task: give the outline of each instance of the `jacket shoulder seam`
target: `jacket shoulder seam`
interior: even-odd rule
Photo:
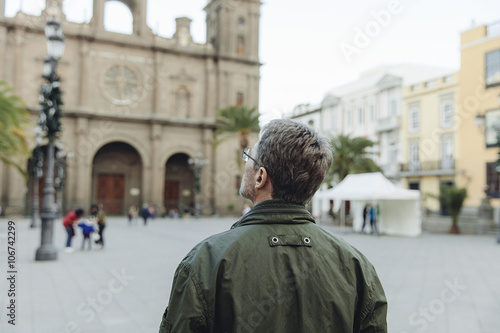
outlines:
[[[373,311],[374,307],[374,296],[373,298],[374,292],[374,287],[372,283],[371,283],[367,286],[369,287],[368,292],[368,300],[367,304],[365,308],[362,312],[361,315],[361,321],[364,321],[371,312]]]
[[[203,319],[208,320],[209,327],[213,327],[214,323],[214,320],[208,308],[208,303],[206,298],[204,294],[199,280],[190,265],[184,262],[182,264],[183,268],[188,274],[189,277],[195,288],[198,298],[203,309]]]

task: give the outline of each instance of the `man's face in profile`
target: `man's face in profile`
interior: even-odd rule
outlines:
[[[254,178],[255,174],[254,167],[255,162],[249,157],[247,162],[245,162],[244,172],[241,183],[239,191],[240,195],[254,202],[255,200],[255,193],[254,195],[255,188],[254,183],[255,179]],[[258,142],[250,149],[249,154],[252,158],[255,158],[258,147]]]

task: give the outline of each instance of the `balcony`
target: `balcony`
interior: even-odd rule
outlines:
[[[487,25],[487,36],[490,37],[496,36],[500,35],[500,21],[497,21]]]
[[[401,117],[399,116],[392,116],[390,117],[382,118],[377,121],[377,126],[376,128],[377,132],[383,132],[390,131],[396,129],[398,129],[401,125]]]
[[[383,173],[387,178],[392,179],[396,179],[400,178],[400,171],[397,164],[393,164],[389,163],[388,164],[380,165],[378,166],[382,169]]]
[[[412,162],[405,164],[400,164],[401,177],[426,176],[455,175],[455,161],[452,159],[443,159],[436,161]]]

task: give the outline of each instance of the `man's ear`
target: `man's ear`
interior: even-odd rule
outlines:
[[[255,188],[258,189],[263,189],[265,186],[270,180],[266,169],[262,167],[261,167],[256,171],[255,176]]]

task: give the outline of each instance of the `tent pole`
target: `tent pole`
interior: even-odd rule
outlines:
[[[345,201],[342,201],[341,210],[341,230],[344,231],[345,225],[345,217],[346,219],[345,212]]]

